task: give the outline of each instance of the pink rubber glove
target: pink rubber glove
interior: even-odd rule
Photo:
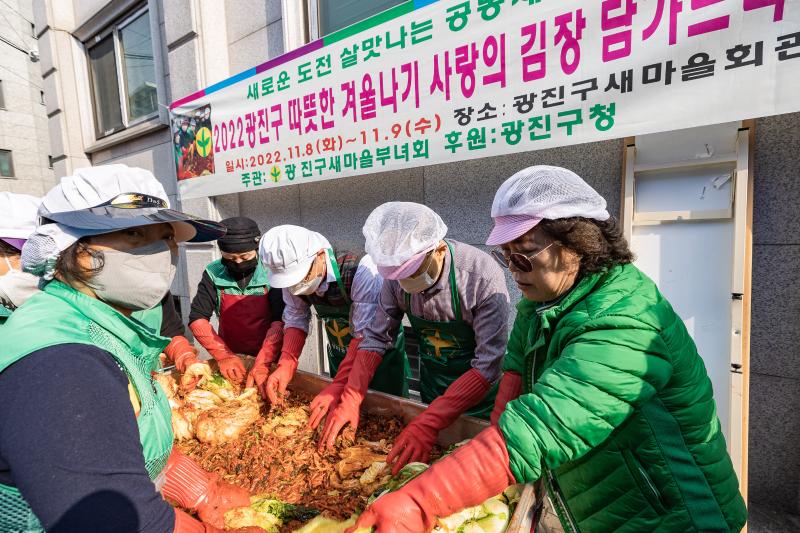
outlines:
[[[285,394],[287,386],[294,376],[298,365],[298,359],[306,340],[307,334],[299,328],[289,327],[284,332],[283,344],[279,361],[276,370],[268,377],[265,388],[269,402],[274,405],[281,403]]]
[[[439,431],[444,429],[454,422],[457,418],[471,407],[479,403],[485,396],[490,387],[490,383],[476,370],[472,368],[451,384],[447,389],[444,394],[435,399],[430,405],[407,426],[396,440],[392,449],[387,457],[387,463],[393,464],[392,474],[396,475],[402,467],[411,462],[419,462],[428,463],[430,458],[430,452],[436,442]]]
[[[355,525],[345,533],[352,533],[359,528],[375,528],[374,533],[415,533],[428,532],[434,527],[437,518],[449,516],[466,508],[474,506],[501,492],[516,481],[510,471],[508,453],[503,436],[497,428],[492,426],[479,433],[475,438],[448,456],[435,463],[423,473],[398,490],[380,497],[362,513]]]
[[[495,400],[494,407],[490,417],[490,421],[493,426],[497,426],[500,417],[504,411],[507,403],[517,398],[521,394],[522,386],[522,378],[520,374],[512,371],[507,371],[502,377]]]
[[[332,448],[338,435],[343,428],[349,424],[355,431],[358,427],[360,406],[366,394],[370,382],[382,360],[382,356],[376,352],[360,350],[356,355],[356,360],[350,372],[347,383],[341,395],[339,404],[327,418],[318,447],[321,451],[324,447]]]
[[[203,522],[217,528],[224,528],[224,512],[237,507],[246,507],[250,505],[250,493],[244,489],[220,480],[219,476],[205,471],[191,459],[174,449],[168,460],[165,470],[166,481],[162,489],[162,495],[166,498],[191,511],[195,511]]]
[[[339,402],[342,393],[347,383],[350,372],[354,364],[357,351],[361,341],[361,338],[353,338],[349,344],[346,356],[340,364],[333,382],[315,396],[310,405],[311,414],[309,420],[309,427],[314,430],[331,409],[335,409]]]
[[[198,319],[193,322],[189,326],[194,336],[218,363],[220,372],[223,377],[236,384],[240,384],[244,381],[246,374],[246,370],[243,363],[239,357],[229,349],[225,342],[214,330],[210,322],[205,319]]]
[[[257,387],[263,398],[267,399],[267,393],[266,384],[269,374],[270,365],[274,362],[278,354],[283,341],[283,327],[284,325],[282,321],[275,321],[271,323],[261,347],[257,355],[253,366],[248,375],[246,383],[246,387]]]

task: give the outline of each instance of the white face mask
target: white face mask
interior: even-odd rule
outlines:
[[[93,290],[102,301],[132,310],[143,310],[152,308],[161,301],[170,288],[176,272],[177,254],[173,254],[167,244],[162,240],[149,245],[125,251],[111,250],[103,250],[104,265],[101,271],[92,279]]]
[[[289,288],[289,292],[296,296],[307,295],[311,295],[318,289],[322,282],[324,276],[320,275],[313,278],[309,281],[302,280],[298,283],[290,287]]]
[[[428,265],[420,275],[399,280],[398,282],[403,290],[408,293],[413,294],[421,293],[434,285],[438,278],[438,265],[433,260],[433,253],[427,258]]]
[[[0,277],[0,303],[6,307],[13,310],[20,306],[29,298],[38,291],[39,277],[33,275],[14,268],[8,258],[3,257],[9,269],[8,273]]]

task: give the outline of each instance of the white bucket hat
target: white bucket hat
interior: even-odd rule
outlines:
[[[273,228],[266,232],[260,240],[259,253],[260,259],[268,271],[268,281],[271,286],[277,288],[287,288],[299,283],[308,273],[315,258],[319,251],[331,248],[329,241],[320,234],[299,226],[289,225],[281,225]]]
[[[218,223],[197,218],[191,215],[170,209],[168,197],[161,183],[148,170],[116,164],[78,169],[73,175],[62,178],[59,184],[48,192],[43,199],[38,212],[43,222],[30,237],[23,248],[21,261],[23,270],[48,279],[52,278],[55,263],[60,253],[82,237],[112,232],[122,229],[161,223],[170,223],[175,229],[175,239],[179,241],[202,242],[216,239],[225,234],[225,228]]]

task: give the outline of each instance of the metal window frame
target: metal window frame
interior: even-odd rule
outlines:
[[[8,159],[10,171],[10,175],[6,175],[0,174],[0,178],[5,179],[16,179],[14,168],[12,150],[4,149],[0,149],[0,153],[8,154]]]
[[[307,0],[308,28],[309,42],[312,42],[320,38],[320,22],[319,17],[320,13],[319,0]]]
[[[322,37],[320,16],[321,12],[320,5],[321,0],[306,0],[307,4],[308,22],[308,31],[310,43]],[[334,31],[329,34],[332,34],[358,23],[389,9],[391,9],[409,0],[400,0],[395,5],[376,12],[347,26]]]
[[[132,120],[128,118],[128,111],[127,95],[125,87],[125,75],[123,63],[123,50],[119,32],[144,14],[149,15],[150,7],[146,2],[145,4],[131,11],[118,22],[110,24],[108,28],[98,33],[91,38],[92,46],[85,46],[87,61],[92,103],[95,110],[97,109],[97,98],[94,89],[91,61],[88,57],[89,52],[101,41],[110,35],[112,36],[119,102],[123,127],[113,129],[107,133],[99,129],[97,122],[98,118],[95,111],[95,136],[97,140],[105,138],[125,130],[131,127],[159,116],[158,105],[155,111]],[[151,24],[151,43],[154,43]]]
[[[3,81],[4,80],[0,79],[0,110],[4,110],[6,109],[4,96],[3,87]]]

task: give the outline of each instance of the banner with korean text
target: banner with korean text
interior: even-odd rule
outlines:
[[[209,196],[574,144],[800,111],[800,0],[412,0],[172,103],[173,141],[180,193],[185,198]]]

